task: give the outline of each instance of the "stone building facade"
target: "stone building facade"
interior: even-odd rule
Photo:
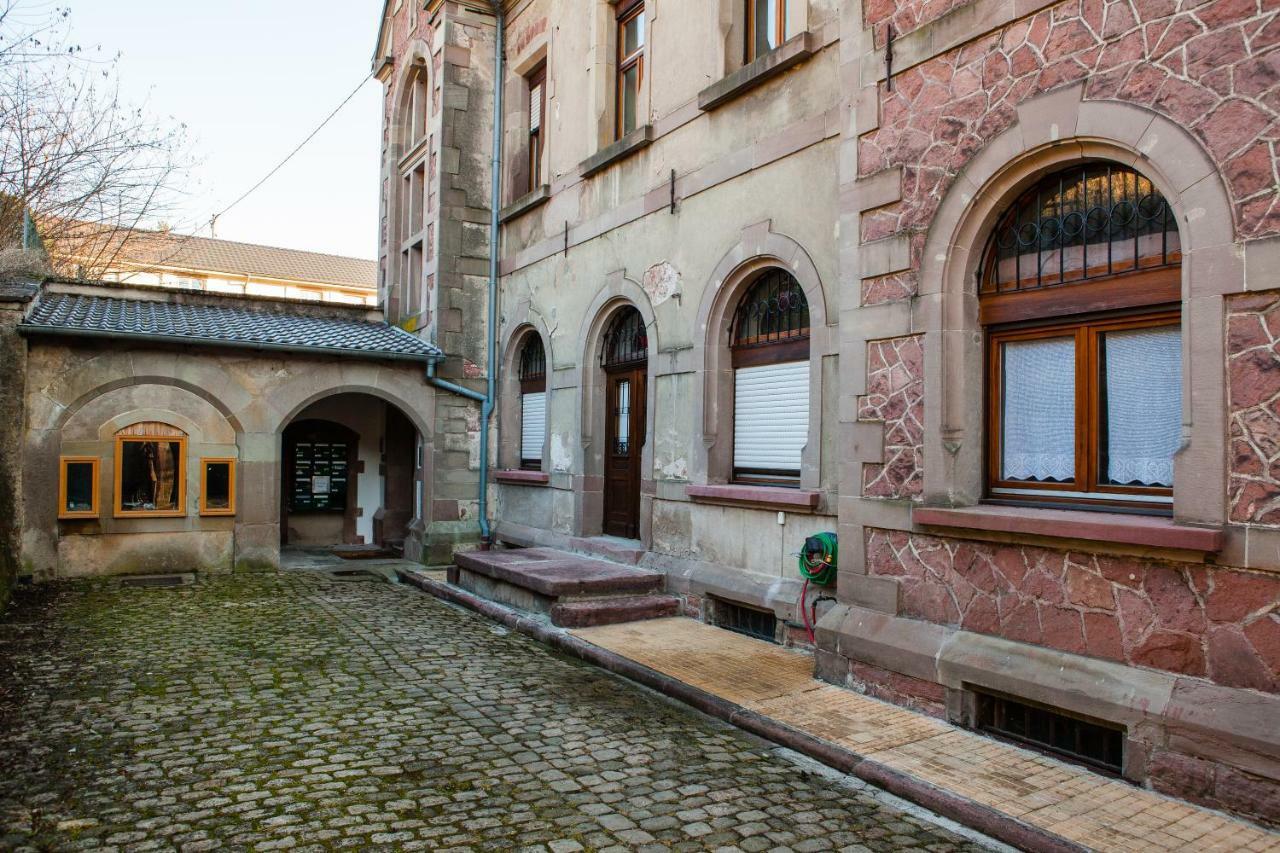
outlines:
[[[1112,752],[1057,746],[1134,781],[1267,821],[1280,821],[1280,477],[1276,473],[1280,225],[1275,148],[1280,125],[1280,19],[1273,5],[1250,0],[1136,2],[959,0],[949,3],[510,0],[504,4],[498,404],[490,495],[501,543],[565,547],[662,568],[691,615],[719,622],[741,607],[775,616],[778,640],[804,642],[801,607],[814,608],[819,677],[1008,736],[1011,714],[1115,745]],[[387,2],[375,65],[386,89],[382,287],[390,315],[464,356],[453,375],[480,380],[485,362],[482,273],[496,15],[487,1]],[[837,588],[802,604],[795,555],[809,534],[836,529],[841,545]],[[475,450],[475,406],[455,400],[435,420],[445,462]],[[463,492],[443,498],[435,518],[469,506]]]
[[[427,499],[447,473],[433,469],[435,391],[426,381],[427,364],[441,354],[434,346],[386,323],[376,309],[293,300],[252,299],[107,283],[50,280],[0,288],[0,343],[5,351],[0,399],[11,442],[5,440],[0,475],[0,578],[41,580],[90,575],[249,571],[275,568],[285,546],[339,546],[402,551],[411,558],[440,562],[452,554],[453,534],[436,535],[426,517]]]

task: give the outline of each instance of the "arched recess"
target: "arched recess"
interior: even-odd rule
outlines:
[[[532,335],[542,342],[546,361],[546,404],[547,428],[541,457],[544,471],[549,470],[552,380],[554,374],[550,333],[539,314],[526,315],[524,321],[520,323],[507,335],[501,363],[498,408],[500,441],[499,448],[499,467],[509,469],[519,468],[521,464],[521,393],[520,361],[522,350]]]
[[[1084,100],[1079,86],[1048,93],[1019,107],[1019,121],[976,154],[943,198],[927,237],[920,268],[920,292],[900,333],[925,332],[925,413],[924,486],[926,503],[945,505],[975,504],[983,493],[983,333],[978,321],[977,278],[986,239],[1002,211],[1022,190],[1049,172],[1083,160],[1110,160],[1134,167],[1152,182],[1175,212],[1182,242],[1183,447],[1175,459],[1174,516],[1181,521],[1222,524],[1226,513],[1226,473],[1224,359],[1224,294],[1245,290],[1244,265],[1235,243],[1232,207],[1213,160],[1187,132],[1173,122],[1146,109],[1118,102]]]
[[[295,400],[285,414],[272,427],[277,436],[306,409],[320,400],[340,394],[362,394],[374,397],[397,407],[403,412],[426,442],[430,442],[431,437],[430,422],[430,412],[420,411],[403,396],[375,384],[362,384],[358,382],[350,382],[340,385],[336,385],[314,392],[299,400]],[[430,393],[424,393],[424,398],[430,398]]]
[[[817,267],[802,246],[790,237],[772,232],[768,221],[744,229],[740,241],[722,257],[705,289],[698,309],[697,326],[701,339],[694,363],[703,365],[703,380],[696,421],[702,427],[702,441],[697,444],[690,478],[699,483],[727,483],[732,476],[733,392],[733,371],[730,349],[733,316],[740,300],[762,272],[777,267],[794,277],[804,292],[810,311],[810,403],[809,436],[802,461],[801,488],[818,490],[821,486],[821,447],[823,400],[823,358],[837,353],[837,337],[828,325],[829,309]]]
[[[177,378],[162,376],[131,376],[100,385],[82,393],[58,412],[54,421],[48,425],[50,429],[61,430],[84,408],[105,395],[120,389],[150,385],[171,387],[194,395],[204,401],[221,415],[237,436],[244,431],[240,420],[224,402],[206,388]],[[48,396],[57,399],[57,387],[49,389]]]
[[[577,339],[583,342],[579,365],[579,420],[580,426],[579,455],[573,467],[581,474],[576,478],[577,505],[576,524],[579,535],[599,535],[603,529],[605,444],[605,374],[600,362],[605,334],[616,314],[626,307],[633,307],[641,314],[648,336],[648,361],[645,424],[646,435],[652,437],[655,420],[655,386],[656,366],[661,350],[655,314],[647,295],[638,283],[626,277],[622,270],[611,273],[587,310]],[[646,440],[641,458],[640,538],[647,546],[650,541],[652,500],[654,489],[652,475],[654,442]],[[558,449],[554,441],[551,448],[553,467],[557,462]]]

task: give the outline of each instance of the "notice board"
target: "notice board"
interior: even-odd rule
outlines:
[[[345,511],[347,500],[348,468],[348,457],[349,445],[345,442],[327,441],[300,441],[294,446],[293,465],[293,487],[291,493],[290,512],[304,512]]]

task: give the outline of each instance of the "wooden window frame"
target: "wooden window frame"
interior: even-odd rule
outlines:
[[[200,461],[200,484],[199,515],[206,517],[221,517],[234,516],[236,512],[236,505],[237,459],[233,457],[202,457]],[[210,509],[207,504],[208,491],[207,484],[208,465],[226,464],[229,470],[228,481],[228,507],[224,509]]]
[[[186,517],[186,471],[188,440],[185,436],[144,435],[140,436],[116,436],[115,441],[114,474],[114,517],[123,519],[138,518],[177,518]],[[176,442],[180,445],[178,462],[176,466],[178,491],[177,502],[178,509],[170,511],[125,511],[122,506],[122,474],[123,448],[126,443],[147,443],[150,442]]]
[[[58,519],[63,520],[96,519],[100,517],[100,497],[99,493],[100,477],[100,458],[92,456],[60,456],[59,464]],[[67,469],[70,464],[90,464],[92,468],[92,505],[90,510],[86,511],[73,512],[66,509],[67,496]]]
[[[640,96],[644,81],[644,63],[645,51],[648,43],[647,20],[643,23],[641,43],[633,53],[625,55],[625,33],[627,25],[645,12],[645,0],[630,0],[630,2],[618,3],[615,33],[617,38],[615,85],[615,140],[623,138],[629,131],[625,129],[624,97],[625,79],[626,73],[634,67],[637,71],[636,95],[638,112]],[[637,114],[637,127],[643,126]]]
[[[540,393],[546,394],[547,388],[546,349],[537,333],[530,333],[521,345],[518,358],[519,366],[518,372],[519,376],[521,403],[521,415],[523,420],[523,398],[525,394]],[[536,341],[543,350],[542,373],[527,374],[524,351]],[[523,421],[521,425],[520,470],[541,471],[543,461],[541,457],[534,459],[526,459],[523,454]],[[546,437],[544,431],[544,443]]]
[[[542,185],[543,158],[546,135],[544,131],[547,119],[546,110],[546,88],[547,66],[545,60],[526,77],[526,104],[528,120],[528,179],[526,192],[533,192]],[[533,96],[535,89],[539,92],[539,126],[536,130],[532,128]]]
[[[1181,327],[1181,312],[1175,308],[1167,307],[1123,315],[1094,315],[1007,328],[988,328],[986,338],[987,500],[994,501],[1049,503],[1170,512],[1173,491],[1171,487],[1113,485],[1101,481],[1101,444],[1104,436],[1101,418],[1102,365],[1098,347],[1100,339],[1109,332],[1146,328]],[[1073,337],[1075,345],[1075,468],[1073,482],[1063,483],[1015,481],[1002,479],[1003,393],[1002,345],[1008,342]]]
[[[749,63],[766,54],[756,52],[757,21],[755,0],[743,0],[746,12],[745,17],[745,44],[744,63]],[[774,7],[776,20],[774,37],[776,43],[769,51],[775,50],[786,41],[787,25],[788,0],[768,0]]]

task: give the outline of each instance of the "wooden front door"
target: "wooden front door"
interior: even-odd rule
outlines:
[[[606,373],[606,435],[603,533],[633,539],[639,537],[641,470],[641,455],[645,442],[646,408],[645,385],[647,364],[629,364],[625,369],[609,369]]]

